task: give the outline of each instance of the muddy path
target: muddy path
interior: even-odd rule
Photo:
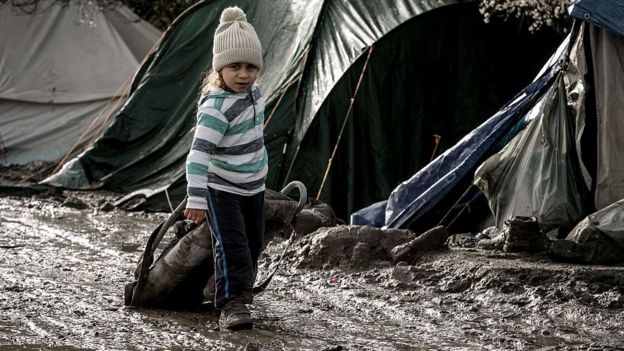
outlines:
[[[577,350],[615,350],[624,348],[624,267],[584,266],[555,263],[545,258],[482,251],[453,249],[425,256],[415,265],[376,263],[374,268],[363,270],[346,269],[328,264],[321,268],[303,268],[309,258],[302,255],[313,241],[300,240],[292,246],[285,262],[267,290],[256,297],[252,312],[257,322],[253,330],[233,333],[218,330],[216,312],[203,307],[192,311],[173,311],[123,307],[123,286],[134,279],[132,275],[149,233],[167,214],[130,213],[117,210],[106,212],[99,209],[104,201],[115,197],[111,194],[64,193],[81,198],[89,207],[82,210],[61,206],[64,197],[0,198],[0,350],[390,350]],[[261,272],[268,272],[286,240],[276,237],[262,257]]]

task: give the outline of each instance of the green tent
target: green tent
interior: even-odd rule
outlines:
[[[265,118],[265,141],[269,154],[268,188],[278,189],[291,180],[303,180],[312,196],[320,192],[320,199],[330,203],[343,219],[352,211],[384,198],[402,181],[429,162],[434,152],[441,152],[479,124],[532,78],[561,39],[556,33],[526,34],[517,23],[484,24],[475,2],[445,0],[313,1],[302,0],[252,1],[220,1],[200,1],[179,17],[166,32],[158,47],[140,69],[134,80],[131,95],[112,123],[95,144],[46,181],[51,184],[74,188],[102,187],[123,192],[135,192],[127,207],[157,210],[168,210],[167,197],[174,203],[185,195],[184,163],[191,142],[200,83],[212,59],[212,38],[221,12],[225,7],[236,5],[243,8],[263,43],[265,67],[261,75],[261,87],[267,103]],[[442,137],[439,145],[434,144],[434,134]],[[331,157],[331,168],[326,172]]]

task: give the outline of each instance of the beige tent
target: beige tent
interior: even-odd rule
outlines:
[[[160,36],[160,31],[139,18],[127,8],[121,7],[105,12],[94,12],[86,23],[84,10],[76,5],[60,6],[50,2],[43,4],[35,14],[25,14],[8,5],[0,6],[0,142],[0,164],[22,164],[35,160],[56,161],[62,157],[91,125],[91,131],[82,137],[83,143],[96,132],[93,122],[99,116],[101,122],[104,115],[110,113],[125,95],[122,86],[130,81],[142,60]]]

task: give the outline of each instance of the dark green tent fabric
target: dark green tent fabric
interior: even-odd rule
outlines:
[[[519,34],[517,26],[501,23],[485,24],[472,4],[461,4],[432,11],[404,24],[375,43],[358,95],[332,169],[323,189],[322,198],[330,200],[333,207],[341,214],[354,212],[362,204],[370,204],[386,198],[399,183],[408,178],[430,161],[435,145],[433,135],[441,135],[441,144],[436,151],[436,155],[447,149],[491,115],[524,85],[528,84],[557,45],[560,38],[552,33],[537,35]],[[324,170],[315,165],[325,166],[333,148],[365,59],[361,56],[336,85],[317,113],[302,143],[288,179],[304,179],[314,195],[321,184]]]
[[[249,21],[253,23],[265,48],[264,57],[266,69],[262,73],[262,86],[267,102],[268,117],[271,121],[266,140],[271,158],[276,154],[275,149],[281,149],[285,139],[294,124],[294,95],[290,93],[280,100],[282,93],[290,86],[292,91],[303,67],[302,61],[322,4],[317,2],[282,0],[268,5],[253,1],[201,1],[180,16],[167,31],[159,46],[139,71],[133,82],[131,95],[112,123],[94,145],[68,164],[56,175],[45,181],[52,184],[75,188],[103,187],[122,192],[128,192],[140,189],[151,189],[152,199],[144,207],[155,210],[167,209],[164,194],[157,190],[167,189],[176,202],[184,195],[184,160],[190,147],[200,83],[212,59],[212,39],[221,11],[228,6],[239,6],[246,10]],[[279,99],[279,109],[272,112]],[[76,174],[85,179],[74,179]]]
[[[147,200],[139,207],[155,210],[169,209],[162,190],[166,189],[175,203],[185,194],[184,161],[191,141],[200,82],[211,61],[212,37],[222,8],[234,5],[242,7],[258,32],[264,51],[265,68],[261,74],[263,94],[267,100],[265,138],[269,155],[268,188],[279,189],[292,179],[303,180],[312,195],[317,193],[369,49],[373,49],[342,140],[321,197],[332,205],[341,216],[387,196],[396,185],[428,162],[433,150],[433,134],[442,135],[441,151],[480,123],[533,77],[561,38],[551,33],[525,34],[514,24],[483,24],[475,2],[433,0],[323,1],[282,0],[270,1],[201,1],[176,20],[157,49],[135,78],[134,91],[112,124],[95,144],[47,182],[69,187],[68,175],[77,170],[87,178],[85,184],[126,192],[149,188]]]
[[[190,146],[192,136],[190,132],[195,123],[196,104],[202,78],[212,59],[212,37],[222,9],[228,6],[239,5],[246,9],[250,21],[255,24],[263,43],[277,43],[266,50],[267,69],[262,77],[264,90],[278,92],[284,88],[279,85],[296,74],[290,66],[301,60],[302,48],[306,41],[298,33],[309,33],[312,25],[309,20],[316,17],[312,14],[319,10],[301,1],[297,8],[286,1],[276,10],[253,1],[205,1],[197,4],[179,18],[169,29],[157,50],[135,79],[133,92],[125,105],[102,137],[88,150],[78,158],[91,183],[99,181],[109,188],[125,192],[142,188],[161,188],[184,176],[183,162]],[[282,128],[275,128],[272,134],[285,134]],[[287,125],[274,116],[275,125]],[[282,62],[280,66],[270,65],[271,61]]]

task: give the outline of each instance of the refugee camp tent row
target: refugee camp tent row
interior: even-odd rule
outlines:
[[[102,12],[70,2],[65,7],[48,0],[39,2],[34,13],[26,13],[8,2],[0,7],[0,164],[25,164],[34,160],[59,161],[78,142],[79,146],[86,144],[91,140],[106,117],[120,107],[124,97],[123,85],[130,82],[141,62],[160,36],[160,31],[140,18],[126,7],[120,6],[111,11]]]
[[[74,188],[102,187],[136,195],[125,207],[167,211],[185,196],[184,161],[191,142],[200,83],[212,60],[212,39],[222,8],[235,5],[244,9],[250,22],[254,24],[264,48],[264,68],[261,74],[261,87],[267,102],[265,136],[269,157],[268,187],[278,190],[291,180],[301,180],[312,195],[332,205],[343,219],[352,211],[387,197],[394,187],[430,161],[433,154],[441,152],[479,124],[532,78],[562,38],[554,32],[531,34],[523,31],[517,22],[484,24],[475,1],[436,0],[330,1],[284,0],[268,1],[200,1],[174,21],[156,50],[142,66],[134,81],[129,98],[110,126],[92,147],[66,165],[62,171],[49,179],[47,183]],[[442,136],[438,146],[433,135]]]
[[[540,224],[567,232],[584,217],[624,198],[624,133],[624,1],[608,2],[583,0],[575,3],[570,10],[576,20],[574,28],[545,66],[536,79],[500,110],[456,144],[395,189],[386,201],[379,202],[354,213],[350,222],[381,227],[422,229],[439,223],[447,224],[472,202],[485,195],[497,227],[503,229],[506,220],[516,216],[535,216]],[[624,221],[613,218],[609,220],[622,226]]]

